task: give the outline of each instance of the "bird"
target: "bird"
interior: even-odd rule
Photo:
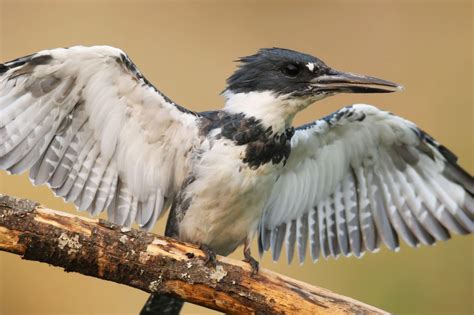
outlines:
[[[46,184],[58,196],[95,216],[106,210],[110,222],[128,227],[135,223],[147,231],[169,210],[165,235],[202,246],[210,258],[215,254],[228,255],[242,245],[245,259],[258,273],[258,263],[249,250],[252,240],[257,238],[259,254],[271,251],[273,260],[278,260],[285,246],[289,263],[296,257],[302,263],[308,254],[314,262],[321,257],[357,256],[376,251],[383,245],[396,252],[402,240],[410,246],[429,245],[451,238],[451,234],[471,234],[474,230],[474,178],[457,163],[456,155],[408,120],[371,105],[357,104],[345,107],[325,117],[295,128],[292,123],[295,115],[317,101],[342,93],[388,93],[402,90],[402,86],[383,79],[336,70],[312,55],[283,48],[264,48],[251,55],[238,59],[239,66],[228,79],[223,95],[226,102],[221,110],[195,112],[175,103],[147,80],[124,51],[110,46],[76,46],[41,51],[0,65],[0,168],[12,174],[28,172],[33,185]],[[169,296],[151,296],[142,314],[178,314],[184,302]]]

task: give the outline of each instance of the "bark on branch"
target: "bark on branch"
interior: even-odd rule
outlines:
[[[103,220],[93,220],[45,208],[32,201],[0,195],[0,250],[20,255],[25,259],[43,262],[79,273],[127,285],[150,293],[155,292],[172,294],[190,302],[227,313],[285,314],[344,314],[353,313],[388,314],[383,311],[358,301],[336,294],[325,289],[315,287],[263,269],[256,276],[251,276],[250,268],[246,263],[219,256],[216,268],[205,266],[203,253],[196,246],[156,235],[136,230],[124,229]]]

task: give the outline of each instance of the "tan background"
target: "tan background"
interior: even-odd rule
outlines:
[[[224,80],[235,68],[233,61],[239,56],[254,53],[259,47],[279,46],[301,50],[318,56],[338,69],[369,74],[404,84],[407,88],[403,93],[379,95],[342,95],[318,103],[297,117],[297,124],[310,121],[350,103],[361,102],[372,103],[412,120],[458,154],[463,166],[474,173],[473,138],[473,101],[472,2],[450,1],[425,2],[417,1],[315,1],[311,2],[293,1],[280,2],[222,1],[115,1],[0,1],[0,60],[5,61],[43,49],[75,45],[109,44],[124,49],[152,82],[174,100],[194,110],[222,107],[222,99],[218,94],[224,87]],[[349,258],[288,266],[284,263],[273,264],[267,256],[262,262],[263,266],[302,280],[328,288],[397,313],[474,314],[473,240],[471,236],[416,250],[404,247],[396,254],[383,250],[377,254],[368,254],[362,259]],[[66,274],[62,270],[37,263],[23,261],[11,254],[0,253],[0,314],[137,314],[148,295],[134,289],[75,274]],[[73,211],[73,207],[54,197],[45,187],[33,188],[26,176],[10,176],[0,173],[0,192],[35,199],[53,208]],[[211,311],[189,305],[185,307],[186,314],[205,314]],[[241,259],[241,249],[233,256]],[[162,221],[157,230],[163,232]]]

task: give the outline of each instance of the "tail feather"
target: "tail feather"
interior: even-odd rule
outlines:
[[[155,294],[151,294],[146,303],[140,312],[140,315],[179,315],[184,303],[184,301],[178,298],[169,295]]]

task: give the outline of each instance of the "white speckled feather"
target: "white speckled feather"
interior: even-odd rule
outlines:
[[[130,225],[136,218],[140,225],[151,228],[162,211],[164,197],[173,198],[189,167],[188,153],[196,143],[198,130],[196,115],[171,102],[148,82],[121,50],[106,46],[85,47],[77,46],[43,51],[3,64],[5,70],[0,76],[0,167],[14,173],[20,173],[31,168],[30,176],[34,184],[48,183],[55,193],[74,203],[82,210],[86,210],[95,215],[108,207],[110,218],[116,223]]]
[[[260,225],[260,230],[273,231],[308,214],[308,234],[311,255],[316,261],[321,251],[323,257],[354,254],[359,257],[366,251],[377,251],[382,240],[391,250],[398,250],[398,236],[410,245],[431,244],[438,240],[444,240],[450,237],[450,232],[461,234],[474,233],[473,198],[474,179],[457,165],[454,155],[410,122],[401,118],[368,105],[353,105],[306,126],[298,128],[292,140],[292,151],[286,166],[282,169],[265,208]],[[300,229],[297,224],[297,244],[302,244]],[[271,248],[278,251],[281,247],[274,238]],[[264,251],[269,249],[263,245],[260,250]],[[279,253],[273,253],[273,257],[279,257]]]

